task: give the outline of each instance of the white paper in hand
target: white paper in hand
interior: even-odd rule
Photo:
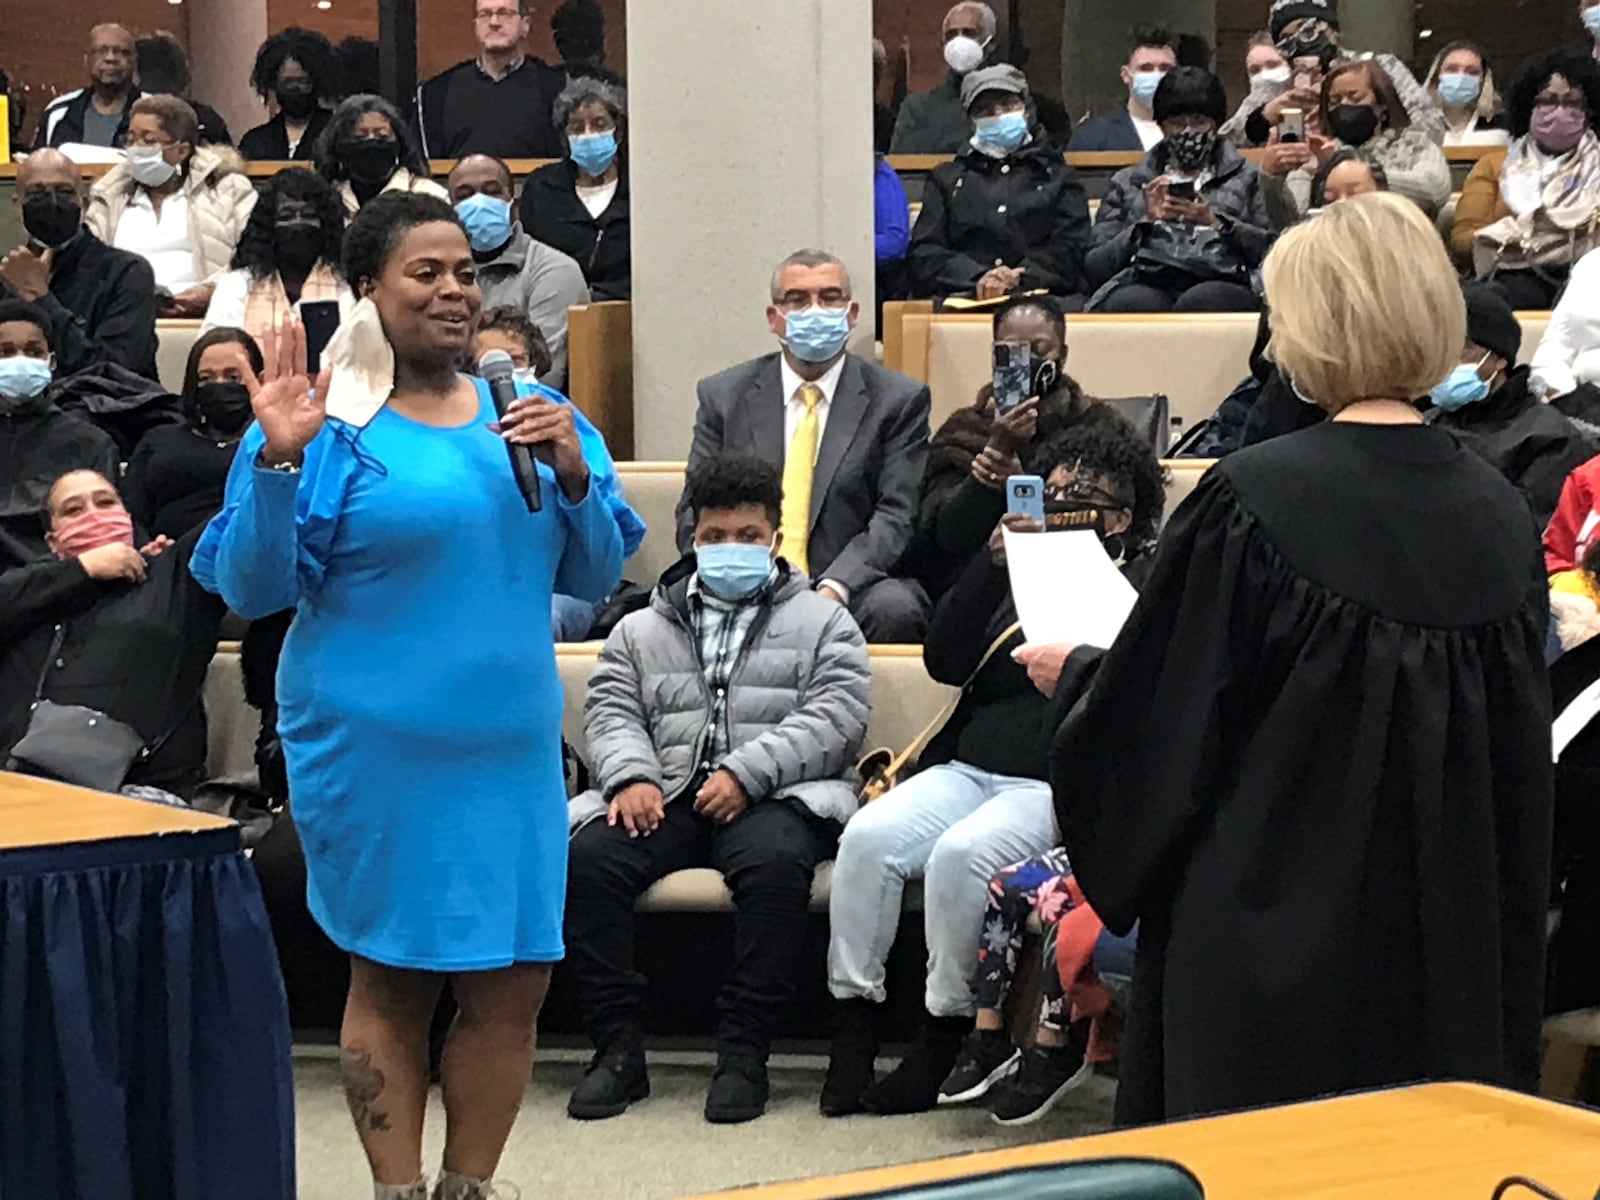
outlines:
[[[1097,535],[1089,530],[1036,533],[1003,531],[1013,599],[1027,641],[1032,644],[1067,644],[1109,648],[1134,607],[1138,594],[1106,552]]]

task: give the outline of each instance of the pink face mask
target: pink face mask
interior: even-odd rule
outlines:
[[[109,544],[119,543],[134,546],[134,537],[130,514],[124,509],[93,509],[67,521],[56,529],[53,536],[54,552],[60,560],[67,560]]]
[[[1537,144],[1546,151],[1557,154],[1567,153],[1577,146],[1588,128],[1588,116],[1582,110],[1556,105],[1539,105],[1534,108],[1530,124],[1531,131]]]

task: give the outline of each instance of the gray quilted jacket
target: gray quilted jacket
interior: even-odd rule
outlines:
[[[783,563],[733,669],[726,715],[731,750],[719,764],[735,774],[753,803],[776,797],[798,799],[819,817],[845,822],[857,809],[855,767],[864,740],[870,705],[870,670],[865,640],[845,608],[811,591],[804,576]],[[695,781],[709,728],[710,700],[686,596],[690,572],[686,564],[665,576],[647,608],[624,618],[608,638],[590,681],[586,706],[586,755],[597,788],[572,799],[568,811],[573,831],[605,813],[609,798],[631,783],[646,781],[659,785],[670,803],[684,798]]]

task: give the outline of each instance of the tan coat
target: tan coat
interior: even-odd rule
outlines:
[[[1463,264],[1471,264],[1474,238],[1479,231],[1512,214],[1501,194],[1501,173],[1508,155],[1507,148],[1498,148],[1485,153],[1473,167],[1464,183],[1457,204],[1449,240],[1451,252]]]
[[[190,242],[194,252],[198,277],[207,283],[229,268],[235,249],[258,196],[250,180],[236,168],[236,158],[225,159],[213,150],[201,147],[194,150],[182,188],[188,202]],[[116,165],[92,187],[84,224],[102,241],[110,245],[134,190],[140,186],[130,177],[125,164]]]
[[[382,190],[384,193],[401,191],[434,196],[449,203],[449,194],[445,188],[429,178],[412,174],[408,169],[401,167],[396,170]],[[360,205],[349,182],[345,181],[337,185],[349,215],[353,216],[359,211]]]

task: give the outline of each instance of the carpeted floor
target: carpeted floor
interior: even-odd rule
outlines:
[[[818,1055],[775,1056],[772,1073],[773,1098],[765,1118],[745,1126],[719,1127],[705,1123],[701,1114],[711,1055],[681,1051],[652,1054],[652,1096],[621,1117],[604,1122],[573,1122],[563,1108],[588,1056],[576,1050],[544,1051],[502,1165],[501,1177],[520,1185],[525,1200],[671,1200],[738,1185],[820,1175],[1097,1132],[1107,1127],[1115,1081],[1098,1076],[1068,1096],[1038,1123],[1018,1129],[1002,1129],[978,1108],[946,1110],[911,1117],[823,1120],[816,1107],[825,1061]],[[345,1109],[334,1051],[310,1046],[296,1051],[299,1200],[368,1200],[371,1194],[365,1162]],[[442,1141],[442,1113],[436,1092],[430,1106],[426,1160],[436,1172]]]

